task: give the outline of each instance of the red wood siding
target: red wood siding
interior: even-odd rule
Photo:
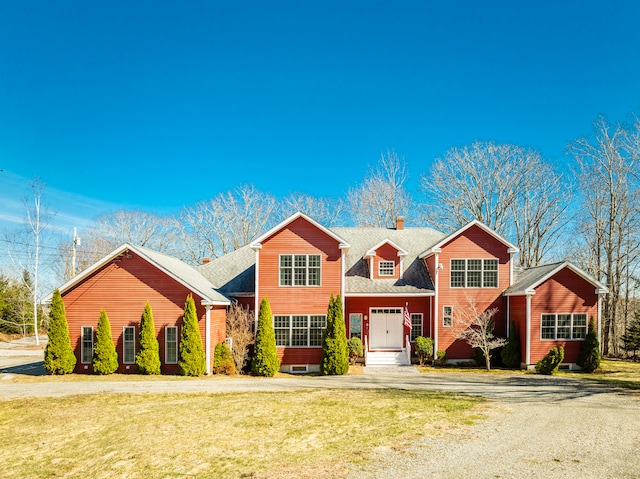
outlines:
[[[362,324],[363,346],[364,344],[364,336],[369,336],[369,320],[370,308],[381,308],[385,307],[394,308],[401,308],[404,310],[405,305],[408,301],[408,309],[410,314],[423,313],[423,336],[427,337],[431,336],[431,332],[430,297],[391,297],[387,298],[381,297],[348,297],[345,306],[345,319],[348,332],[348,321],[349,315],[358,313],[362,314]],[[404,336],[411,334],[409,328],[405,326],[404,331]]]
[[[526,296],[511,296],[509,299],[509,309],[510,321],[515,324],[517,329],[520,340],[521,352],[520,350],[522,364],[526,361]]]
[[[136,352],[138,351],[137,339],[140,321],[147,299],[152,309],[157,338],[159,342],[163,373],[178,373],[177,365],[164,364],[165,358],[165,326],[178,326],[180,331],[185,300],[190,291],[172,278],[132,252],[127,255],[122,255],[104,266],[63,295],[72,345],[78,359],[76,368],[76,372],[92,372],[91,364],[86,368],[80,363],[81,347],[80,343],[82,326],[92,326],[94,330],[94,339],[101,308],[106,311],[110,321],[112,336],[116,345],[120,364],[118,372],[136,372],[136,365],[123,365],[123,326],[135,326]],[[226,308],[217,306],[211,312],[211,332],[212,354],[216,344],[225,338]],[[194,296],[204,348],[205,340],[205,308],[200,303],[202,298]]]
[[[269,300],[273,315],[301,314],[306,315],[326,315],[331,294],[338,296],[341,291],[341,251],[336,240],[303,218],[298,218],[264,241],[259,252],[258,295],[259,300],[265,297]],[[280,254],[319,254],[321,258],[321,286],[279,286],[279,258]],[[282,364],[319,364],[321,357],[321,347],[309,347],[305,348],[278,348]]]
[[[537,287],[531,301],[531,363],[534,364],[539,360],[552,348],[558,346],[563,346],[565,350],[564,363],[573,363],[577,361],[583,342],[582,340],[541,340],[541,314],[587,313],[587,321],[592,315],[597,324],[597,295],[595,291],[595,286],[576,274],[568,268],[564,268],[549,279]]]
[[[374,258],[373,277],[375,279],[384,278],[382,279],[399,278],[400,272],[398,250],[388,243],[385,243],[379,247]],[[381,261],[394,261],[394,272],[393,276],[379,276],[379,265]]]
[[[477,226],[473,226],[442,246],[442,251],[438,256],[438,262],[443,265],[443,269],[439,271],[438,284],[439,307],[438,316],[438,349],[447,351],[448,357],[452,359],[468,359],[472,357],[473,352],[466,342],[454,339],[460,330],[456,323],[456,312],[469,305],[469,299],[474,300],[477,307],[480,311],[492,308],[499,308],[494,317],[495,333],[498,337],[506,337],[506,325],[505,302],[502,296],[502,292],[509,287],[510,257],[507,246]],[[450,288],[451,259],[486,259],[489,258],[498,259],[498,288]],[[452,328],[442,328],[442,313],[444,305],[453,307],[454,322]]]

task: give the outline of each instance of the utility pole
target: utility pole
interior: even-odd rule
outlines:
[[[72,259],[72,265],[71,278],[75,278],[76,256],[76,248],[77,246],[81,246],[81,238],[77,236],[77,230],[75,226],[73,229],[73,238]]]

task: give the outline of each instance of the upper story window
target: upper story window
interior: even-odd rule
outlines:
[[[493,288],[498,287],[498,259],[451,259],[451,279],[450,283],[452,288]]]
[[[381,276],[394,276],[395,272],[395,262],[393,261],[380,261],[378,264],[378,275]]]
[[[321,256],[316,254],[310,255],[280,255],[279,268],[279,286],[320,286],[321,282]]]

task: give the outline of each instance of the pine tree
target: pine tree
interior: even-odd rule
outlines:
[[[521,361],[521,349],[519,333],[516,324],[512,321],[510,325],[510,329],[509,336],[507,340],[507,343],[501,353],[501,358],[504,365],[510,368],[516,368],[520,367]]]
[[[94,372],[98,374],[112,374],[118,369],[118,356],[115,345],[112,339],[110,323],[106,311],[101,310],[96,333],[96,341],[94,348],[92,363]]]
[[[206,361],[197,319],[196,307],[191,293],[187,298],[185,304],[180,340],[178,365],[180,374],[187,376],[200,376],[204,374],[206,370]]]
[[[280,361],[277,354],[276,342],[271,309],[267,297],[263,298],[259,309],[258,322],[253,356],[251,366],[253,374],[260,376],[273,377],[280,367]]]
[[[60,293],[57,288],[53,294],[49,316],[48,343],[44,352],[44,369],[51,374],[68,374],[73,372],[76,362],[76,358],[71,346],[64,304]]]
[[[135,362],[139,372],[143,374],[152,375],[161,374],[161,365],[158,340],[155,335],[155,329],[152,310],[147,300],[140,324],[139,341],[139,350],[135,358]]]
[[[327,316],[327,327],[323,336],[323,350],[322,359],[320,365],[320,370],[323,375],[342,375],[347,373],[349,369],[347,341],[346,336],[346,329],[343,315],[341,299],[339,295],[335,298],[331,294]]]
[[[632,351],[634,358],[637,354],[637,351],[640,350],[640,309],[634,314],[634,320],[627,328],[624,335],[621,338],[624,344],[624,348],[628,353]]]
[[[588,331],[582,346],[577,364],[586,372],[590,373],[596,370],[599,366],[601,361],[600,346],[595,328],[595,323],[592,316],[589,321]]]

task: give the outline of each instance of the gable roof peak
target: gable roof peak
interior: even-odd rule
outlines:
[[[375,256],[378,249],[385,244],[388,244],[394,248],[398,252],[398,256],[403,256],[401,257],[407,256],[408,252],[404,249],[395,243],[387,237],[371,248],[365,253],[365,257]]]

